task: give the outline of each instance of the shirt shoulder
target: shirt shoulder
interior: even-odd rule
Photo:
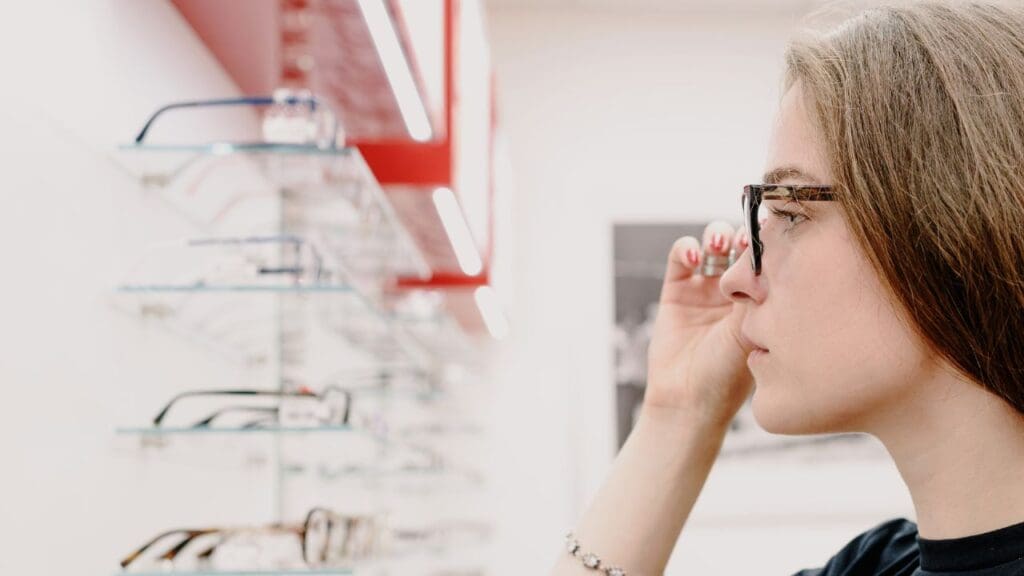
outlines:
[[[904,518],[896,518],[882,523],[858,535],[840,550],[821,568],[806,569],[798,572],[793,576],[847,576],[869,574],[880,576],[911,576],[919,565],[919,554],[917,540],[917,524]]]

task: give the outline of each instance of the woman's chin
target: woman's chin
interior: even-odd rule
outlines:
[[[822,418],[820,412],[809,410],[806,399],[785,396],[774,391],[766,391],[763,387],[755,385],[754,393],[751,399],[751,408],[754,419],[762,429],[772,434],[787,435],[805,435],[829,433],[828,418]]]

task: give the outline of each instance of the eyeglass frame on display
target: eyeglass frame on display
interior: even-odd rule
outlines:
[[[246,533],[289,533],[299,536],[303,562],[310,568],[337,566],[340,562],[366,559],[386,551],[381,549],[378,537],[384,531],[397,541],[411,542],[421,545],[431,545],[433,550],[446,548],[431,540],[459,530],[468,530],[485,539],[490,536],[490,528],[475,522],[458,522],[425,528],[407,529],[386,527],[379,516],[343,515],[323,507],[315,507],[308,512],[302,525],[271,524],[263,527],[233,528],[172,529],[158,535],[120,561],[122,568],[126,569],[149,549],[166,537],[176,534],[186,534],[185,539],[172,547],[158,558],[166,562],[174,562],[182,551],[197,538],[212,534],[222,535],[219,540],[195,556],[209,559],[220,545],[225,542],[227,535]],[[313,551],[310,534],[315,533],[312,527],[317,520],[325,521],[326,528],[323,537],[323,546]],[[344,526],[343,536],[339,539],[336,534],[336,526]],[[333,543],[335,552],[340,552],[339,557],[330,558]]]
[[[760,237],[760,223],[757,216],[761,203],[766,200],[789,200],[798,202],[809,201],[833,201],[837,198],[831,186],[813,185],[752,184],[744,186],[741,202],[744,214],[744,223],[747,229],[751,251],[751,263],[754,274],[759,276],[762,271],[762,263],[764,247]]]
[[[272,234],[270,235],[206,237],[193,237],[152,245],[147,249],[151,252],[170,247],[198,248],[216,246],[244,247],[265,244],[273,244],[281,246],[292,245],[296,251],[299,261],[293,266],[263,266],[242,251],[241,259],[256,267],[255,277],[289,275],[298,284],[311,283],[315,285],[330,283],[336,271],[326,265],[324,257],[314,242],[302,236],[293,234]],[[304,247],[308,247],[308,251],[312,260],[310,271],[311,278],[305,279],[301,277],[307,271],[301,262],[301,252]],[[201,275],[196,275],[189,286],[200,287],[218,284]],[[148,286],[147,281],[124,283],[123,287],[131,289],[141,286]],[[147,257],[143,257],[135,267],[140,267]]]
[[[153,420],[153,427],[159,428],[170,410],[177,402],[186,398],[209,396],[245,396],[249,397],[260,396],[283,398],[299,398],[316,399],[323,402],[329,392],[340,393],[345,399],[345,407],[341,412],[340,418],[334,424],[347,427],[350,423],[352,399],[352,391],[336,386],[328,386],[319,393],[303,388],[296,391],[261,390],[251,389],[233,389],[193,390],[180,393],[173,397],[158,413]],[[248,410],[254,411],[273,412],[279,417],[280,413],[280,407],[263,407],[227,406],[193,424],[191,428],[200,428],[209,427],[213,420],[227,411]],[[246,428],[254,427],[248,424]]]
[[[186,101],[168,104],[156,110],[147,120],[135,139],[135,144],[139,146],[143,145],[147,134],[158,117],[169,111],[190,108],[203,108],[237,106],[305,105],[314,113],[321,107],[330,114],[332,128],[329,144],[324,146],[317,144],[319,148],[336,149],[339,130],[339,123],[333,112],[319,99],[307,93],[293,94],[287,90],[270,96],[262,96]],[[231,144],[232,147],[241,148],[251,147],[255,144]]]
[[[157,543],[171,535],[184,534],[185,538],[160,556],[159,561],[174,562],[178,555],[196,538],[212,534],[226,535],[245,533],[288,533],[299,536],[302,550],[302,560],[309,567],[321,566],[327,561],[322,559],[320,564],[315,564],[310,561],[309,540],[310,526],[318,514],[325,514],[328,520],[342,519],[346,520],[347,528],[351,528],[352,521],[366,521],[370,517],[344,516],[322,507],[315,507],[308,512],[302,525],[270,524],[265,526],[248,528],[226,527],[193,529],[189,528],[173,529],[162,532],[145,543],[120,561],[121,569],[126,569]],[[198,554],[196,558],[209,558],[224,541],[223,537],[217,542]],[[348,539],[351,533],[346,530],[344,547],[348,547]],[[325,542],[330,543],[330,524]],[[326,550],[319,555],[325,558]]]
[[[313,282],[318,283],[330,276],[330,271],[325,268],[323,257],[314,243],[298,235],[284,234],[280,235],[233,237],[190,238],[185,241],[187,246],[203,247],[208,246],[241,246],[261,244],[292,244],[300,252],[303,246],[308,246],[313,259]],[[258,275],[288,274],[298,278],[306,271],[300,266],[270,268],[260,266],[257,270]]]

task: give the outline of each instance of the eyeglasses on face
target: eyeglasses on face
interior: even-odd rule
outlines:
[[[747,229],[752,256],[751,261],[753,270],[755,275],[761,275],[764,246],[760,236],[761,226],[759,213],[763,203],[768,200],[786,200],[798,202],[825,201],[834,201],[836,197],[831,186],[804,185],[752,184],[743,187],[742,204],[744,215],[744,224]]]

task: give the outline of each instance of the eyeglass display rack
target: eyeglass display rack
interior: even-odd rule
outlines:
[[[355,569],[310,569],[306,570],[245,570],[241,571],[235,570],[211,571],[181,571],[169,572],[163,571],[139,572],[129,572],[134,576],[357,576],[360,572]],[[455,571],[451,572],[442,572],[440,574],[458,576],[465,573],[469,576],[476,576],[483,573],[474,571],[470,572]]]
[[[430,269],[355,148],[322,148],[312,144],[213,143],[200,145],[127,145],[118,152],[118,160],[137,181],[145,202],[155,202],[188,223],[196,237],[251,238],[256,234],[298,237],[315,246],[324,259],[323,270],[265,278],[247,276],[251,269],[204,276],[210,269],[189,270],[189,257],[166,259],[143,248],[125,276],[118,281],[113,297],[117,307],[147,323],[154,323],[219,356],[259,370],[276,370],[279,383],[316,379],[306,374],[309,339],[316,337],[318,346],[344,346],[356,349],[368,366],[409,366],[438,375],[449,360],[472,365],[474,345],[459,329],[457,323],[434,306],[406,313],[387,288],[394,276],[426,276]],[[309,437],[366,437],[390,449],[403,445],[404,439],[382,439],[370,432],[346,425],[288,426],[247,429],[229,429],[139,425],[116,428],[118,437],[137,437],[142,445],[160,445],[173,438],[271,438],[279,478],[274,483],[278,522],[283,515],[283,485],[303,465],[288,461],[290,446]],[[384,466],[369,468],[334,466],[335,474],[355,478],[386,476],[420,478],[435,473],[442,477],[454,468]],[[189,576],[239,576],[360,574],[359,568],[341,570],[172,572]]]

